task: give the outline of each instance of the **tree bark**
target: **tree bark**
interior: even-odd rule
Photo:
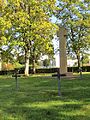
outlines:
[[[78,66],[78,71],[80,68],[80,56],[81,55],[77,54]]]
[[[33,74],[37,73],[36,72],[35,65],[35,60],[33,58],[33,67],[32,65],[33,70]]]
[[[25,50],[25,76],[29,76],[29,62],[30,54],[30,50],[26,49],[28,50]]]

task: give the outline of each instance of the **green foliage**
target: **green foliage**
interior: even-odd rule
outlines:
[[[2,70],[14,70],[14,65],[10,63],[3,62],[2,65]]]
[[[14,68],[19,68],[19,69],[24,65],[19,64],[21,63],[16,62],[14,63],[13,64]]]
[[[57,29],[58,29],[56,25],[52,23],[51,24],[50,18],[55,10],[56,9],[55,4],[56,0],[44,0],[46,1],[40,0],[33,0],[28,1],[24,0],[8,0],[7,4],[3,5],[3,6],[0,12],[1,13],[0,22],[0,39],[2,42],[3,43],[13,47],[18,45],[20,47],[25,51],[25,54],[27,54],[29,50],[30,51],[30,55],[32,58],[33,59],[37,60],[37,58],[40,58],[41,54],[53,54],[53,50],[52,39]],[[3,42],[4,40],[5,42],[5,43]],[[28,57],[29,56],[25,57],[28,58]]]
[[[86,65],[89,64],[90,59],[89,58],[88,54],[84,54],[86,55],[83,55],[83,60],[82,58],[83,65],[86,64]]]
[[[29,46],[31,47],[34,46],[30,44],[32,44],[32,41],[35,47],[39,46],[40,49],[42,45],[44,49],[43,48],[43,52],[46,47],[46,50],[51,49],[49,45],[48,45],[51,41],[51,35],[52,37],[56,29],[56,26],[49,21],[49,15],[47,14],[48,10],[48,4],[49,6],[50,4],[49,9],[52,10],[52,6],[54,6],[55,1],[49,2],[51,1],[46,2],[46,3],[42,1],[41,2],[35,1],[31,1],[27,3],[27,2],[19,0],[18,2],[16,1],[12,1],[8,2],[7,7],[5,9],[6,13],[7,11],[8,13],[9,14],[5,13],[6,19],[8,16],[8,18],[11,22],[14,30],[11,31],[15,34],[14,35],[18,34],[17,33],[21,34],[17,37],[17,39],[14,38],[16,37],[12,35],[13,38],[14,46],[16,41],[17,40],[17,42],[20,46],[20,43],[23,43],[25,47],[29,47]],[[51,9],[50,7],[51,5]],[[14,40],[15,39],[15,42]],[[22,44],[21,45],[22,47]],[[28,43],[28,46],[27,45]]]
[[[43,66],[48,67],[50,64],[50,60],[49,59],[45,59],[44,61],[43,59]]]
[[[60,21],[61,25],[67,28],[68,32],[67,38],[68,36],[67,45],[67,46],[69,54],[73,52],[74,53],[75,53],[79,61],[80,61],[80,53],[83,53],[83,51],[88,49],[89,47],[90,49],[90,36],[89,38],[90,30],[90,3],[89,1],[75,0],[72,1],[68,0],[61,0],[63,1],[57,0],[59,1],[59,5],[57,6],[61,9],[57,11],[57,16]]]

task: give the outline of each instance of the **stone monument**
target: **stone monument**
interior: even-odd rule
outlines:
[[[58,34],[59,39],[59,43],[60,55],[60,74],[62,75],[66,75],[67,73],[67,62],[66,49],[66,40],[67,30],[63,27],[59,27],[59,30],[57,36]]]

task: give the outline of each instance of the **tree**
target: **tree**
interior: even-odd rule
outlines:
[[[42,43],[38,43],[34,42],[32,47],[30,51],[30,60],[32,64],[33,72],[34,74],[35,72],[35,65],[42,55],[46,55],[53,56],[54,54],[54,50],[53,45],[51,40],[53,39],[50,37],[51,38],[49,42],[47,38],[47,42],[43,43],[42,41]]]
[[[68,1],[62,0],[63,1],[57,0],[59,1],[58,8],[59,6],[59,10],[57,12],[57,17],[60,21],[60,24],[65,27],[66,27],[68,31],[68,35],[67,38],[68,36],[67,44],[68,52],[69,54],[73,52],[74,55],[74,52],[77,57],[78,63],[78,68],[80,68],[80,53],[81,55],[83,51],[89,48],[90,48],[90,12],[89,14],[90,10],[90,4],[89,0],[85,1],[87,0],[79,1],[81,0],[66,0]]]
[[[87,54],[83,53],[82,58],[82,68],[83,66],[84,65],[88,65],[89,63],[89,54]]]
[[[51,38],[55,32],[56,30],[56,26],[50,22],[50,18],[54,9],[55,9],[55,0],[50,1],[50,0],[45,1],[41,0],[32,0],[28,1],[24,0],[8,0],[7,6],[4,9],[4,13],[2,16],[6,18],[8,19],[6,20],[10,20],[11,24],[12,24],[11,29],[8,29],[7,36],[9,36],[9,38],[7,41],[11,46],[14,45],[14,46],[17,45],[23,48],[25,52],[25,75],[29,76],[29,59],[32,52],[33,54],[33,60],[35,59],[35,55],[39,53],[36,51],[40,51],[42,53],[46,51],[52,51],[50,46],[51,44]]]
[[[2,67],[1,68],[2,64],[2,53],[1,55],[2,51],[2,47],[1,49],[2,45],[4,45],[6,42],[6,35],[5,37],[6,31],[7,29],[11,28],[11,23],[6,17],[5,15],[4,17],[4,10],[6,6],[6,0],[0,0],[0,70]]]
[[[43,66],[48,67],[50,63],[50,60],[49,59],[45,59],[43,62]]]

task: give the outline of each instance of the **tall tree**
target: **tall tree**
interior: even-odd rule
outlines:
[[[68,37],[67,44],[69,53],[71,52],[72,54],[72,52],[76,54],[78,61],[78,69],[80,66],[80,56],[83,51],[89,48],[90,48],[90,4],[89,0],[61,0],[63,1],[58,0],[59,4],[58,5],[59,8],[57,12],[57,17],[60,22],[61,25],[67,28],[68,32],[68,36],[66,37]]]
[[[2,63],[1,64],[2,60],[2,53],[1,55],[2,51],[2,47],[1,49],[2,45],[6,44],[6,41],[7,39],[5,35],[6,34],[8,29],[10,29],[12,25],[11,24],[10,20],[5,17],[7,16],[4,15],[6,4],[7,3],[6,0],[0,0],[0,66]],[[1,69],[1,65],[0,67]]]
[[[51,35],[52,37],[56,30],[56,26],[50,22],[50,18],[54,9],[55,9],[55,0],[50,1],[50,0],[45,1],[41,0],[29,0],[31,1],[25,0],[8,0],[7,5],[4,9],[4,16],[10,21],[12,25],[11,29],[8,30],[7,34],[9,34],[9,38],[8,41],[9,45],[19,45],[19,46],[24,48],[25,52],[25,75],[29,76],[29,63],[30,53],[33,49],[34,56],[33,54],[33,60],[36,53],[37,49],[42,52],[46,50],[50,51],[51,47],[49,47],[51,42]],[[13,32],[8,32],[11,31]]]

